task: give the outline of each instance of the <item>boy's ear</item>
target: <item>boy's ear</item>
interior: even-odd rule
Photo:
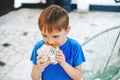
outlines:
[[[70,31],[71,27],[69,26],[66,30],[67,35]]]

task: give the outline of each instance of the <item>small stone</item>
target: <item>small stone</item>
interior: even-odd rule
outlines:
[[[10,44],[8,43],[4,43],[3,46],[6,47],[10,46]]]
[[[0,66],[4,66],[5,64],[5,63],[0,61]]]
[[[28,33],[29,32],[24,32],[23,34],[25,37]]]

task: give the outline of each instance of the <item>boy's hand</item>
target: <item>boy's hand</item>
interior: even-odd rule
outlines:
[[[65,61],[65,57],[63,53],[63,51],[59,50],[57,51],[56,60],[57,60],[59,64],[63,64],[67,61]]]
[[[42,55],[41,56],[37,56],[37,64],[39,68],[39,69],[41,72],[45,70],[44,69],[50,64],[50,61],[49,60],[45,61]]]

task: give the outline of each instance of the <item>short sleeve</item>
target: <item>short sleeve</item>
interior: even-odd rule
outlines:
[[[33,64],[37,64],[37,58],[38,54],[37,56],[37,51],[44,43],[43,39],[42,41],[37,42],[34,47],[32,51],[32,52],[30,60],[31,60]]]
[[[78,44],[77,43],[74,47],[74,51],[73,60],[73,64],[74,68],[76,66],[82,65],[81,64],[86,61],[84,55],[83,51],[80,45]]]

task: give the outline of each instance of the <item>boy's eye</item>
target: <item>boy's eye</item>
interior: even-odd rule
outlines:
[[[53,36],[54,38],[58,38],[60,36]]]
[[[47,35],[42,35],[43,37],[47,37]]]

